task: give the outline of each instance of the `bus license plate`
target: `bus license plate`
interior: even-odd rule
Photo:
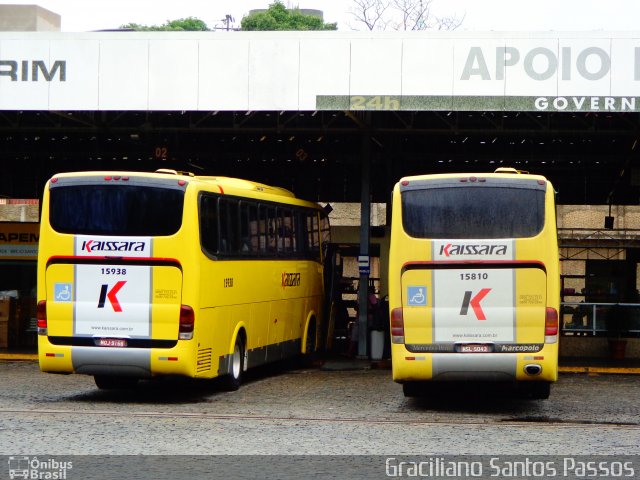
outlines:
[[[492,350],[491,346],[486,344],[468,344],[464,345],[459,345],[459,353],[490,353]]]
[[[97,346],[106,347],[126,347],[127,343],[126,339],[108,338],[99,338],[96,342]]]

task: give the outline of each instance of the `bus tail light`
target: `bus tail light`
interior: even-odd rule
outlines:
[[[405,343],[404,331],[404,327],[403,310],[400,306],[400,308],[396,308],[391,311],[391,333],[392,343]]]
[[[558,314],[557,310],[551,307],[546,307],[545,326],[545,343],[556,343],[557,339],[559,325],[558,320]]]
[[[181,305],[180,309],[179,332],[179,340],[190,340],[193,338],[193,334],[195,321],[195,316],[192,307],[185,305]]]
[[[37,329],[38,335],[47,335],[47,321],[46,304],[46,300],[42,300],[37,303],[36,315],[37,323]]]

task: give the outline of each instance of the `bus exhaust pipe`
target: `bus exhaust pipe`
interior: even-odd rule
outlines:
[[[542,370],[542,366],[535,364],[529,364],[524,367],[524,369],[525,373],[530,376],[535,376],[540,374]]]

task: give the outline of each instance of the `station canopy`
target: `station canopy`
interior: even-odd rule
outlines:
[[[59,171],[108,169],[147,170],[175,168],[200,174],[238,176],[288,188],[303,198],[326,201],[359,201],[362,158],[370,157],[373,201],[387,202],[393,183],[406,174],[446,172],[488,172],[504,165],[548,176],[558,191],[559,204],[636,204],[640,201],[639,138],[640,86],[640,40],[636,32],[532,33],[423,32],[403,33],[284,32],[158,32],[24,33],[0,32],[0,197],[38,198],[46,180]]]

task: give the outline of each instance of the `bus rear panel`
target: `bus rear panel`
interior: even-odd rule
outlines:
[[[425,382],[511,382],[531,389],[537,397],[547,397],[549,384],[557,379],[559,285],[559,272],[553,187],[542,176],[514,174],[438,175],[403,178],[394,188],[390,265],[390,295],[393,379],[404,384],[407,395]]]
[[[68,176],[59,175],[50,183],[46,193],[47,219],[43,221],[39,270],[41,328],[46,330],[39,335],[40,364],[42,371],[138,377],[150,377],[156,370],[193,376],[193,362],[185,361],[191,354],[178,340],[192,336],[192,325],[187,325],[191,306],[183,304],[183,262],[162,252],[162,243],[173,243],[183,224],[183,207],[186,188],[174,179],[100,175]],[[166,358],[183,359],[159,366],[160,357],[151,353],[160,348]]]

